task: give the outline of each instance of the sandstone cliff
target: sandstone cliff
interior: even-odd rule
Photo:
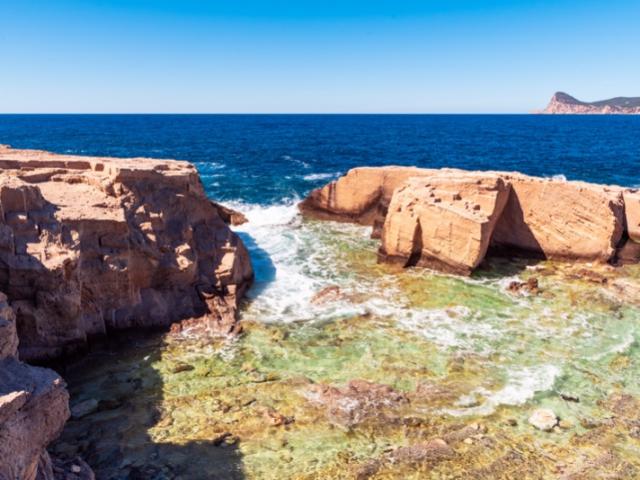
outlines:
[[[640,97],[618,97],[606,100],[593,102],[583,102],[563,92],[557,92],[553,96],[546,108],[539,113],[554,114],[640,114]]]
[[[199,318],[199,324],[212,331],[226,333],[236,328],[235,315],[239,300],[252,281],[253,274],[247,251],[237,236],[230,231],[224,220],[242,221],[238,217],[207,199],[195,168],[187,162],[147,159],[120,159],[70,156],[0,147],[0,291],[4,291],[16,312],[22,360],[29,360],[53,357],[85,344],[90,336],[131,327],[167,326],[180,320]]]
[[[254,277],[246,248],[235,234],[231,232],[225,222],[237,224],[247,220],[241,215],[207,199],[195,168],[186,162],[146,159],[121,159],[67,156],[0,146],[0,293],[0,340],[0,479],[47,480],[60,477],[92,480],[92,471],[79,459],[70,463],[50,457],[44,448],[59,435],[69,415],[68,397],[63,380],[53,371],[28,365],[17,360],[39,360],[54,357],[85,345],[91,336],[131,327],[167,326],[177,321],[214,333],[228,333],[236,329],[236,312],[239,301]]]
[[[640,240],[640,194],[634,190],[611,186],[537,178],[515,173],[499,172],[469,172],[452,169],[408,169],[404,167],[355,168],[336,181],[311,193],[299,206],[305,215],[327,219],[346,220],[371,225],[383,219],[380,259],[410,265],[423,265],[446,271],[468,274],[479,265],[489,250],[499,254],[506,252],[545,258],[608,262],[614,260],[627,240],[632,243]],[[625,261],[629,260],[629,252],[638,250],[625,248]],[[389,178],[396,180],[389,187]]]

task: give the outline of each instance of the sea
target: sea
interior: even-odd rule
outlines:
[[[514,171],[551,178],[640,187],[640,116],[444,115],[0,115],[0,144],[78,155],[173,158],[195,163],[209,197],[244,212],[250,222],[235,228],[249,249],[257,278],[239,314],[246,331],[241,337],[218,342],[153,336],[131,343],[119,341],[64,372],[74,403],[93,398],[112,406],[71,422],[52,450],[62,455],[82,455],[102,478],[350,478],[345,473],[377,461],[383,478],[556,478],[560,473],[584,479],[598,471],[640,472],[632,423],[602,423],[620,413],[616,398],[640,397],[640,269],[633,266],[613,270],[608,266],[562,264],[515,259],[494,259],[468,279],[417,268],[404,270],[376,263],[377,244],[367,227],[302,219],[295,205],[310,192],[358,166],[396,165]],[[457,449],[456,459],[425,471],[389,459],[390,452],[471,424],[479,433]],[[354,380],[383,384],[405,394],[411,401],[396,409],[386,399],[364,405],[348,395],[327,410],[315,385],[343,388]],[[527,422],[534,408],[551,408],[565,424],[552,433],[538,431]],[[540,294],[512,293],[508,285],[535,276],[540,283]],[[505,473],[499,460],[514,450],[522,461]],[[313,297],[328,286],[339,292],[330,302],[315,302]],[[595,424],[600,428],[601,441],[581,440]],[[611,465],[596,464],[605,453],[613,458]],[[487,436],[480,453],[472,448]],[[113,403],[114,391],[127,400]],[[364,416],[349,416],[351,406]],[[186,362],[194,369],[175,369]]]

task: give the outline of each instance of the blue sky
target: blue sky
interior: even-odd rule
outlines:
[[[383,1],[281,0],[271,1],[119,0],[115,1],[31,0],[0,0],[0,112],[489,112],[527,112],[544,106],[554,91],[563,90],[587,101],[620,95],[640,96],[640,1],[617,0],[493,1]]]

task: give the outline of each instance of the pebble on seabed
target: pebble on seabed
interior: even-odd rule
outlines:
[[[545,408],[539,408],[541,409],[536,409],[528,419],[529,423],[538,429],[544,431],[551,431],[558,423],[558,418],[552,410]]]

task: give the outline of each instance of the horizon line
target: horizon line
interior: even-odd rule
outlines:
[[[539,115],[539,112],[0,112],[0,116],[19,115],[125,115],[230,115],[228,116],[237,115],[405,115],[409,116],[428,115]]]

